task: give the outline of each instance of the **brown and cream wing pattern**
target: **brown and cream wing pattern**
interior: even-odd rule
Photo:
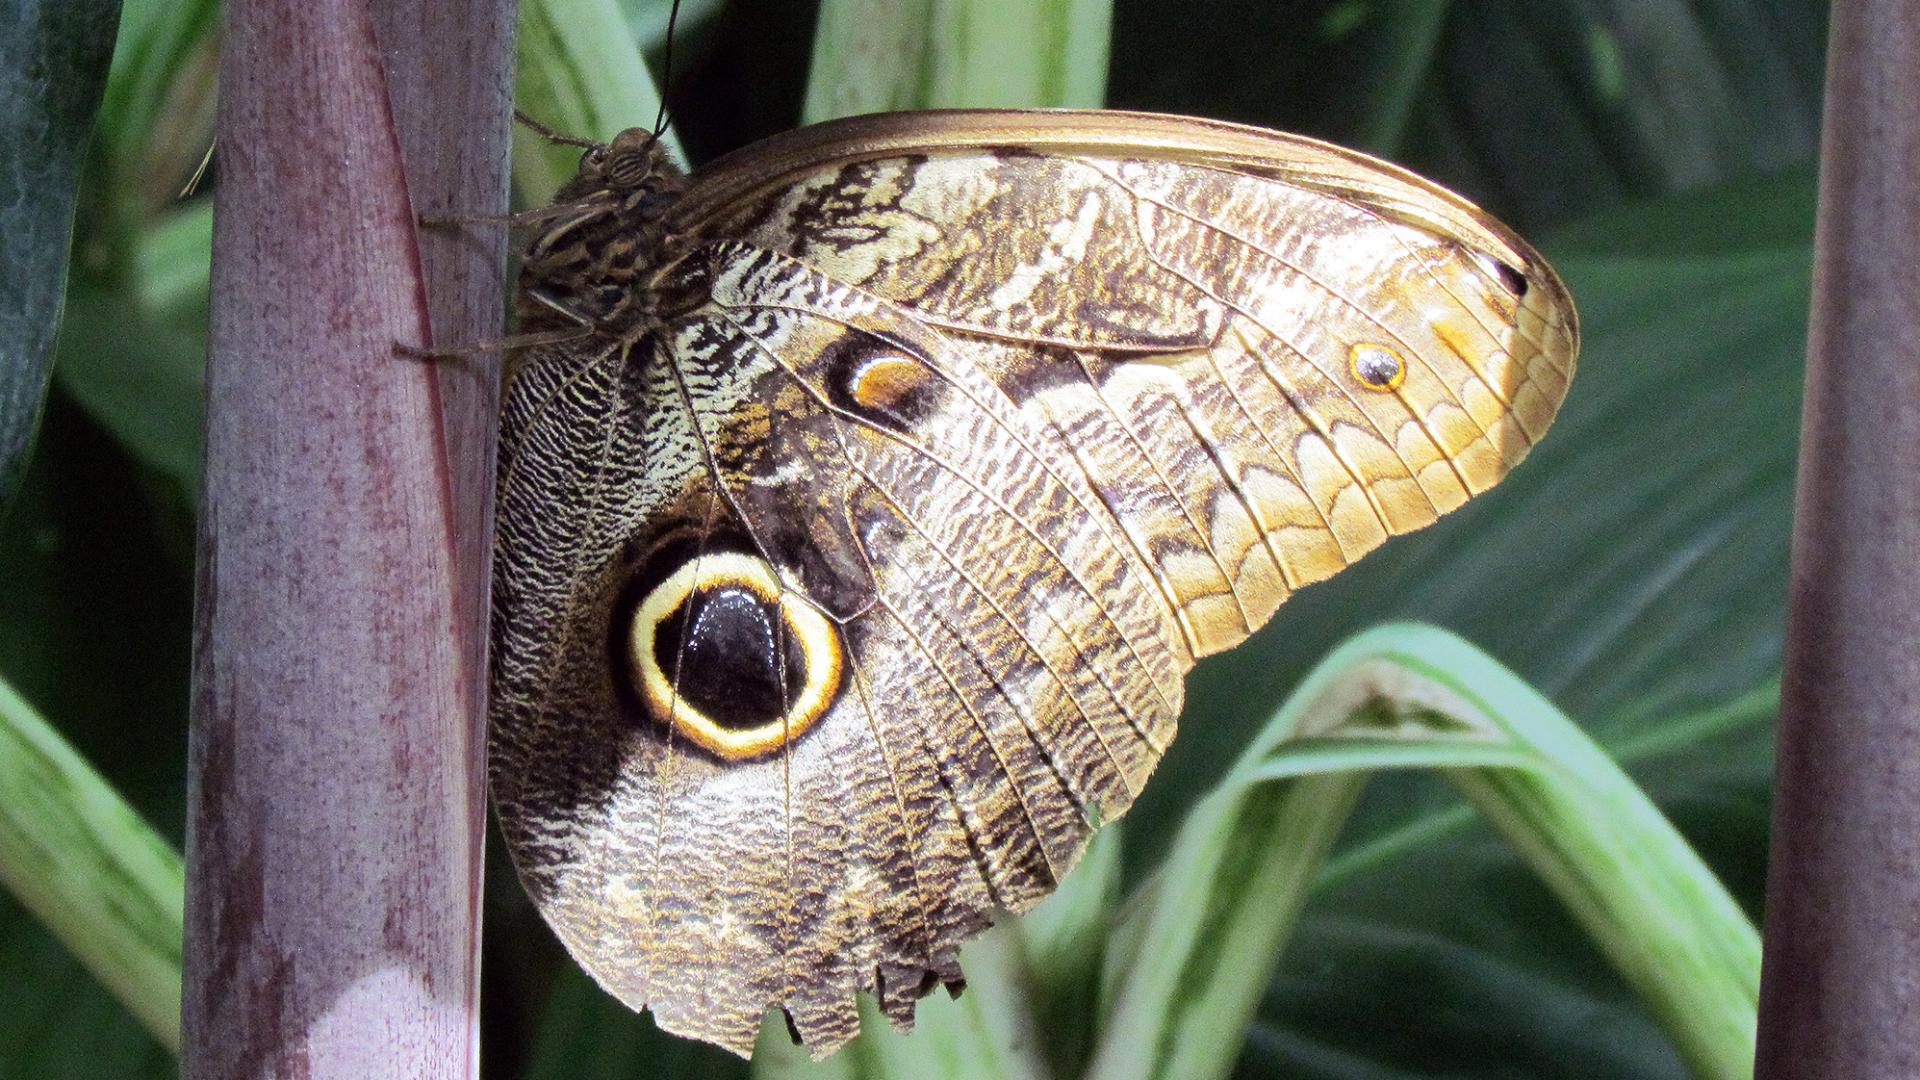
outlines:
[[[1460,197],[1387,165],[1307,139],[1200,121],[1094,113],[1076,140],[1023,114],[987,122],[961,112],[944,140],[881,116],[858,121],[848,143],[902,145],[888,157],[773,152],[758,194],[723,161],[715,182],[733,201],[691,231],[738,239],[797,258],[843,283],[889,298],[957,338],[1014,401],[1076,434],[1073,442],[1121,526],[1136,534],[1196,656],[1236,644],[1296,587],[1327,577],[1391,536],[1429,523],[1505,476],[1549,425],[1572,376],[1578,329],[1566,289],[1533,249]]]
[[[960,980],[956,949],[998,910],[1025,910],[1069,871],[1095,826],[1126,811],[1172,738],[1187,669],[1256,628],[1293,589],[1331,574],[1393,534],[1422,526],[1504,476],[1551,421],[1572,372],[1576,331],[1565,289],[1532,251],[1463,201],[1387,166],[1313,143],[1219,124],[1113,115],[943,114],[813,128],[698,174],[668,219],[674,255],[655,270],[663,294],[695,298],[656,333],[526,354],[507,396],[500,492],[492,783],[500,817],[524,880],[568,947],[607,989],[672,1030],[747,1052],[764,1011],[777,1006],[817,1054],[856,1034],[855,993],[872,992],[898,1023],[931,987]]]

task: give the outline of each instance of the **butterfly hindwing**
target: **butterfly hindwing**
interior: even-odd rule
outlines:
[[[899,1024],[932,987],[959,982],[958,946],[1002,910],[1024,910],[1053,890],[1098,825],[1126,811],[1169,744],[1193,660],[1244,639],[1291,593],[1486,489],[1517,463],[1550,421],[1572,373],[1576,331],[1564,288],[1532,251],[1459,198],[1382,164],[1305,140],[1170,118],[986,113],[823,126],[699,174],[663,217],[649,261],[595,271],[620,283],[585,340],[523,353],[505,405],[496,568],[493,787],[501,821],[524,880],[563,941],[604,986],[669,1029],[747,1052],[765,1010],[778,1007],[817,1055],[856,1034],[855,994],[870,992]],[[530,276],[572,258],[556,239],[535,247]],[[588,184],[572,233],[590,234],[596,197]]]

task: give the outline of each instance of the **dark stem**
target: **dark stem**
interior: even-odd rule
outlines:
[[[394,345],[491,339],[500,335],[503,241],[416,235],[415,211],[499,213],[504,207],[513,5],[506,1],[231,0],[223,41],[206,453],[194,659],[182,1063],[185,1077],[476,1076],[486,591],[496,368],[490,363],[423,365],[396,357]]]
[[[1767,899],[1756,1075],[1764,1080],[1920,1077],[1920,769],[1920,262],[1920,172],[1920,1],[1860,0],[1833,5],[1814,280]]]

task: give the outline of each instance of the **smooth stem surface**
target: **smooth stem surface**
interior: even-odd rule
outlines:
[[[1808,1077],[1841,1080],[1920,1075],[1920,729],[1920,263],[1920,0],[1860,0],[1832,8],[1820,196],[1767,898],[1757,1075],[1765,1080]]]
[[[486,453],[471,426],[492,399],[487,372],[449,372],[395,357],[394,343],[427,344],[429,313],[448,322],[497,318],[490,298],[429,304],[401,146],[439,198],[497,209],[504,189],[497,160],[462,167],[446,148],[480,130],[476,159],[499,155],[505,128],[459,120],[477,102],[504,113],[499,94],[434,94],[408,81],[407,65],[440,65],[453,86],[499,56],[488,20],[419,4],[384,6],[379,27],[359,0],[239,0],[229,5],[223,42],[207,417],[191,735],[182,1063],[186,1077],[469,1077],[477,1072],[477,947],[482,785],[479,772]]]

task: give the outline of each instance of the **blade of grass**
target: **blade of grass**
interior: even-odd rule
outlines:
[[[1097,107],[1104,102],[1112,8],[1111,0],[928,0],[904,3],[884,0],[826,0],[821,4],[803,117],[809,123],[841,116],[901,109],[972,107]]]
[[[1737,730],[1771,725],[1778,712],[1780,684],[1776,677],[1723,705],[1672,721],[1656,730],[1606,747],[1607,755],[1618,764],[1625,766],[1685,750]],[[1420,846],[1469,827],[1476,818],[1473,806],[1460,805],[1441,809],[1385,833],[1364,844],[1347,847],[1330,859],[1319,874],[1314,887],[1316,893],[1325,893]]]
[[[1401,624],[1362,633],[1327,658],[1283,705],[1226,780],[1188,819],[1145,909],[1136,954],[1118,979],[1115,1002],[1091,1074],[1106,1077],[1225,1076],[1283,940],[1367,770],[1382,767],[1440,768],[1517,848],[1671,1033],[1687,1061],[1701,1076],[1730,1078],[1750,1075],[1759,937],[1738,906],[1651,802],[1581,730],[1530,687],[1476,649],[1443,630]]]
[[[0,680],[0,880],[170,1051],[179,1049],[181,989],[181,930],[184,878],[181,859],[57,733],[6,683]]]

